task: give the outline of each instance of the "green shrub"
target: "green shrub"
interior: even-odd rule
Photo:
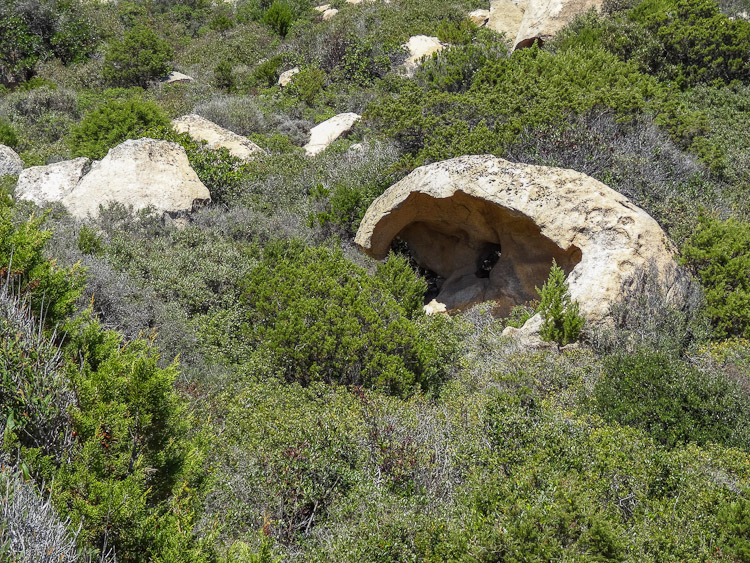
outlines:
[[[308,105],[312,106],[317,95],[322,91],[326,81],[326,75],[323,70],[313,67],[309,67],[302,70],[294,76],[292,82],[287,90],[292,92]]]
[[[98,235],[95,230],[84,224],[79,231],[77,245],[82,254],[88,254],[100,256],[104,253],[104,247],[102,237]]]
[[[750,76],[750,62],[747,57],[750,47],[750,23],[741,18],[731,20],[722,14],[716,2],[712,0],[645,0],[631,11],[630,17],[649,28],[663,45],[667,66],[664,72],[668,78],[674,80],[683,88],[702,82],[711,83],[729,83],[735,80],[746,81]]]
[[[4,119],[0,119],[0,144],[5,145],[13,149],[17,148],[18,142],[18,138],[13,127],[11,123]]]
[[[14,0],[7,0],[0,5],[0,84],[15,84],[31,77],[37,62],[56,57],[64,64],[83,61],[92,53],[96,45],[96,34],[87,15],[83,4],[76,1],[40,0],[21,2]]]
[[[227,92],[231,92],[234,88],[235,84],[234,78],[232,74],[233,69],[232,64],[228,61],[221,61],[214,69],[214,83],[216,87]]]
[[[446,20],[441,22],[437,28],[436,35],[441,42],[453,45],[464,45],[470,43],[477,32],[478,28],[472,21],[467,18],[459,20]]]
[[[750,223],[732,219],[721,221],[711,216],[702,216],[693,234],[682,249],[682,262],[690,267],[697,274],[705,292],[706,307],[714,328],[714,337],[720,340],[729,336],[742,336],[750,339]]]
[[[123,86],[139,86],[145,88],[150,82],[165,77],[172,69],[171,60],[175,54],[167,42],[160,39],[151,28],[144,26],[137,26],[127,32],[122,41],[118,40],[111,41],[105,55],[102,72],[104,79],[113,84]]]
[[[283,0],[274,0],[273,4],[267,9],[262,18],[263,23],[267,25],[276,33],[282,37],[286,37],[290,27],[295,18],[295,14],[289,5]]]
[[[548,279],[541,289],[535,288],[541,297],[538,310],[544,321],[540,331],[542,339],[555,342],[563,346],[575,341],[579,338],[585,319],[579,313],[579,307],[577,302],[571,300],[565,280],[565,273],[556,263],[553,258],[552,266]]]
[[[169,125],[169,119],[161,108],[152,101],[144,101],[138,98],[132,98],[125,100],[112,100],[85,115],[79,124],[73,128],[68,138],[68,144],[74,156],[83,156],[95,159],[100,159],[104,157],[109,149],[128,139],[137,138],[150,128]]]
[[[734,502],[728,503],[719,511],[719,519],[722,525],[723,537],[729,547],[730,553],[739,561],[743,563],[750,563],[750,501],[744,498],[741,498]]]
[[[283,56],[275,56],[263,62],[257,66],[252,75],[252,80],[254,83],[264,85],[270,87],[275,85],[279,79],[280,71],[279,69],[283,62]]]
[[[419,389],[428,390],[440,384],[445,366],[436,365],[436,350],[431,346],[429,337],[421,336],[418,324],[412,320],[419,304],[416,296],[424,291],[424,282],[414,278],[405,261],[381,270],[375,277],[368,276],[365,271],[346,260],[340,253],[323,248],[306,248],[299,243],[277,242],[265,246],[262,260],[249,275],[243,300],[248,307],[247,315],[249,335],[273,362],[288,381],[297,381],[305,385],[315,381],[372,387],[398,395],[408,395]],[[403,304],[394,297],[393,292],[407,295]],[[436,319],[433,325],[436,334],[440,320]]]
[[[604,374],[594,387],[594,403],[597,410],[606,420],[643,429],[668,448],[689,442],[704,444],[711,442],[738,447],[750,452],[750,396],[740,383],[731,380],[723,373],[707,373],[662,352],[640,350],[631,354],[617,353],[606,358]]]
[[[10,201],[0,197],[0,273],[4,283],[9,282],[13,291],[28,298],[36,314],[44,313],[45,320],[52,325],[58,323],[73,311],[76,300],[81,293],[84,279],[80,267],[60,268],[44,254],[44,245],[53,233],[42,229],[44,217],[33,218],[23,221],[14,216],[14,211]]]

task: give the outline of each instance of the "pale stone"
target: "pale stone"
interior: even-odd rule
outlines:
[[[185,83],[193,82],[194,80],[192,77],[176,71],[172,71],[167,77],[162,80],[162,84]]]
[[[627,298],[636,273],[648,267],[655,275],[668,300],[677,304],[684,298],[685,280],[673,257],[675,249],[655,220],[620,194],[584,174],[569,170],[513,163],[487,155],[470,155],[420,167],[391,187],[371,204],[363,219],[355,240],[362,250],[376,259],[385,258],[395,237],[406,242],[415,261],[444,280],[435,299],[449,310],[460,310],[485,301],[495,301],[495,312],[506,317],[514,307],[539,298],[535,287],[542,287],[548,277],[553,258],[566,274],[571,298],[579,302],[580,310],[590,324],[605,323],[612,304]]]
[[[317,12],[323,13],[330,9],[332,5],[328,4],[323,4],[325,5],[322,5],[314,7],[314,10],[319,11]]]
[[[340,137],[350,131],[353,125],[362,117],[355,113],[344,113],[335,116],[319,124],[311,129],[310,134],[310,140],[304,148],[308,156],[315,156],[327,148],[332,143]]]
[[[0,176],[6,175],[15,176],[21,173],[24,165],[22,160],[18,154],[10,147],[0,144]]]
[[[477,26],[481,27],[487,24],[490,17],[490,10],[479,9],[472,11],[469,15],[469,19]]]
[[[61,202],[77,218],[96,216],[100,205],[106,206],[110,201],[130,206],[136,211],[149,207],[163,213],[177,213],[191,210],[197,205],[210,201],[210,194],[191,167],[184,149],[176,143],[144,138],[137,140],[128,140],[110,150],[102,160],[92,164],[91,169]]]
[[[499,33],[503,33],[509,43],[515,39],[521,26],[524,15],[524,4],[519,5],[511,0],[491,0],[489,18],[487,27]]]
[[[212,122],[196,114],[188,114],[172,121],[172,127],[179,133],[186,133],[195,140],[206,142],[208,148],[213,150],[221,148],[226,148],[232,156],[247,161],[251,160],[260,155],[265,153],[260,147],[245,137],[223,128]]]
[[[67,195],[71,193],[84,175],[90,162],[88,158],[83,157],[44,166],[35,166],[26,169],[20,174],[14,195],[18,199],[31,201],[40,206],[62,201]]]
[[[604,0],[528,0],[526,8],[514,42],[515,49],[531,46],[536,41],[546,42],[560,30],[577,16],[593,8],[600,10]]]
[[[427,304],[423,308],[425,314],[429,316],[439,314],[447,314],[447,309],[445,304],[433,299]]]
[[[279,86],[284,87],[288,85],[292,80],[294,76],[300,72],[300,69],[297,67],[295,67],[282,73],[279,78],[278,83]]]
[[[441,51],[444,47],[437,37],[420,35],[413,36],[403,45],[409,52],[409,56],[404,64],[404,69],[407,76],[412,77],[414,74],[422,58],[430,56],[434,53]]]
[[[338,10],[334,8],[332,8],[325,11],[322,16],[322,20],[324,21],[328,21],[332,19],[338,12]]]

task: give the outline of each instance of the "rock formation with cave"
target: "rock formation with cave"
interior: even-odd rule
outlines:
[[[571,297],[577,301],[590,324],[605,321],[611,305],[627,296],[637,270],[646,267],[655,273],[668,299],[680,301],[685,279],[673,258],[674,248],[656,221],[626,198],[595,179],[571,170],[513,163],[488,155],[471,155],[420,167],[391,187],[370,205],[355,240],[364,252],[377,259],[384,259],[395,240],[403,241],[417,264],[435,274],[437,281],[437,302],[445,304],[448,310],[461,310],[483,301],[496,301],[496,313],[505,316],[515,307],[538,298],[535,287],[541,287],[547,279],[553,260],[566,272]]]

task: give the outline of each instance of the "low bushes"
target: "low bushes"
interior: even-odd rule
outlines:
[[[105,56],[102,72],[103,77],[112,84],[123,86],[140,86],[144,88],[148,86],[149,82],[165,77],[172,69],[171,63],[174,53],[169,44],[159,38],[151,28],[144,26],[136,26],[125,34],[122,41],[112,40]]]
[[[112,100],[85,115],[78,125],[73,128],[68,138],[68,143],[74,156],[83,156],[93,159],[102,159],[110,149],[127,139],[136,138],[150,128],[169,125],[169,120],[163,110],[153,102],[143,100],[135,98],[124,100]]]

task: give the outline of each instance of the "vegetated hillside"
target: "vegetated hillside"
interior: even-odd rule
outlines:
[[[486,0],[398,0],[331,4],[340,11],[326,22],[307,0],[154,1],[1,0],[0,22],[0,143],[15,148],[28,168],[80,156],[98,159],[125,139],[147,136],[179,142],[214,200],[182,224],[112,204],[96,220],[76,221],[58,204],[47,211],[12,197],[17,177],[0,178],[0,561],[270,562],[275,561],[750,561],[750,29],[748,0],[610,0],[600,13],[583,14],[552,41],[510,54],[502,37],[467,20],[469,11],[488,7]],[[578,346],[533,350],[499,338],[504,327],[520,323],[538,305],[532,302],[507,319],[493,317],[491,303],[449,317],[422,314],[427,283],[401,248],[377,264],[354,249],[353,236],[370,201],[418,165],[465,154],[487,153],[520,162],[572,168],[600,180],[651,213],[673,240],[699,288],[681,310],[669,305],[645,271],[639,275],[634,302],[613,308],[614,329],[593,330],[585,325]],[[170,118],[198,114],[255,142],[269,154],[246,163],[170,130]],[[312,126],[342,111],[364,115],[349,136],[311,159],[302,150]],[[451,46],[425,61],[412,79],[398,75],[405,40],[416,34],[436,36]],[[163,84],[158,81],[173,68],[195,78],[189,83]],[[289,86],[277,86],[281,72],[299,67]],[[564,304],[560,292],[543,300]]]

